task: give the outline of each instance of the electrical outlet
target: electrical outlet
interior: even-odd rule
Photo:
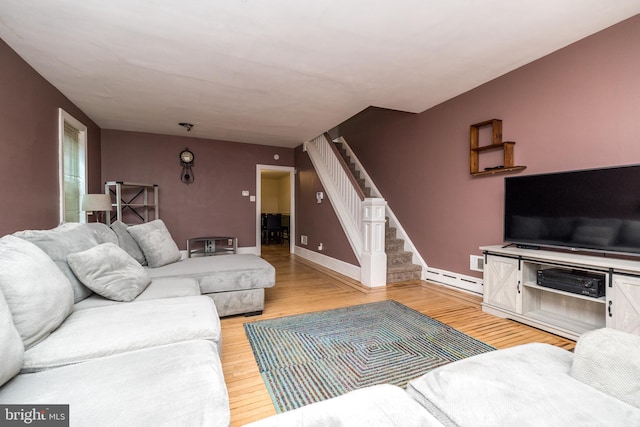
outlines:
[[[231,246],[233,245],[233,239],[228,239],[228,245]]]
[[[301,240],[301,244],[306,245],[308,244],[308,237],[306,235],[302,235],[300,236]]]
[[[206,253],[210,253],[215,251],[215,241],[211,240],[206,240],[205,243],[205,251]]]

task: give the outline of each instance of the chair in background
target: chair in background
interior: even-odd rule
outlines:
[[[281,239],[282,241],[286,240],[288,243],[290,240],[289,234],[290,226],[290,216],[288,215],[282,215],[281,220]]]
[[[267,214],[263,213],[261,215],[261,244],[266,244],[267,239],[267,235],[266,222]]]
[[[265,244],[276,243],[280,244],[282,240],[282,214],[267,214],[264,222],[263,235],[265,235]]]

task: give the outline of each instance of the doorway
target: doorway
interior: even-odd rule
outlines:
[[[295,167],[264,165],[257,165],[256,200],[256,244],[258,256],[262,254],[262,246],[277,245],[288,247],[288,252],[293,253],[295,230],[295,197],[294,193],[295,185],[294,179]],[[266,229],[266,222],[268,216],[270,228]],[[277,223],[279,227],[272,224]]]

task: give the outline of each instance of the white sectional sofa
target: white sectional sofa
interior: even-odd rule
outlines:
[[[144,267],[153,281],[134,300],[156,299],[159,294],[163,297],[172,296],[206,295],[214,301],[220,317],[241,314],[260,314],[264,307],[264,289],[275,285],[275,268],[265,260],[254,255],[238,255],[234,254],[193,258],[187,258],[179,250],[163,222],[157,220],[131,227],[117,221],[110,227],[100,223],[76,224],[64,224],[51,230],[26,230],[13,234],[35,244],[46,252],[70,280],[74,290],[74,300],[77,309],[113,304],[114,301],[90,289],[78,278],[67,261],[69,255],[95,248],[97,245],[110,243],[118,246]],[[100,271],[96,265],[94,275],[110,273],[106,264]]]
[[[553,426],[618,426],[640,426],[640,337],[606,328],[584,333],[580,338],[574,353],[546,344],[534,343],[482,354],[445,365],[409,382],[406,391],[392,385],[381,385],[359,390],[252,423],[250,427],[273,427],[355,425],[400,426],[526,427]]]
[[[227,292],[229,301],[234,301],[233,292],[274,286],[274,268],[259,257],[228,255],[198,259],[183,259],[162,221],[139,225],[143,237],[121,245],[122,235],[104,224],[66,224],[51,230],[27,230],[0,238],[0,401],[0,405],[21,405],[25,411],[34,405],[68,404],[71,426],[227,426],[230,422],[228,397],[220,360],[221,333],[219,311],[211,294]],[[226,314],[261,311],[263,300],[243,306],[241,296],[238,303],[225,305]],[[133,241],[144,258],[145,266],[130,253]],[[158,271],[173,264],[180,265],[164,275]],[[201,284],[204,280],[209,296],[201,295]],[[225,271],[225,259],[236,271]],[[216,274],[224,277],[215,284]],[[248,272],[238,271],[247,265]],[[125,225],[120,231],[129,232]]]

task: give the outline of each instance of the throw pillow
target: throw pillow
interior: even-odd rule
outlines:
[[[91,229],[86,224],[74,223],[66,223],[50,230],[27,230],[14,233],[13,235],[37,245],[41,249],[53,260],[58,267],[66,276],[73,287],[74,295],[74,302],[79,302],[92,294],[91,290],[85,287],[77,278],[73,273],[67,263],[67,256],[71,253],[82,251],[88,249],[97,245],[98,243]]]
[[[105,243],[85,251],[68,255],[68,262],[74,272],[84,285],[103,297],[116,301],[127,302],[134,300],[151,282],[151,278],[145,269],[133,258],[117,245],[110,243]]]
[[[0,386],[18,374],[23,364],[24,346],[20,336],[13,323],[11,313],[1,290],[0,293],[0,349],[2,349],[2,363],[0,363]]]
[[[179,261],[181,257],[180,251],[162,220],[158,219],[147,223],[137,225],[129,226],[127,230],[131,235],[143,252],[149,267],[158,267]]]
[[[118,245],[118,238],[114,230],[107,225],[102,223],[96,222],[87,223],[86,224],[93,234],[98,243],[98,244],[107,243],[112,243]]]
[[[67,278],[47,254],[35,245],[27,241],[11,235],[0,238],[0,284],[13,318],[13,322],[21,337],[27,350],[45,338],[62,323],[73,310],[74,298],[73,289]]]
[[[121,248],[125,250],[128,254],[138,261],[142,265],[147,265],[146,259],[142,251],[136,242],[127,230],[129,226],[120,221],[115,221],[111,226],[112,230],[116,233],[118,239],[118,243]]]

